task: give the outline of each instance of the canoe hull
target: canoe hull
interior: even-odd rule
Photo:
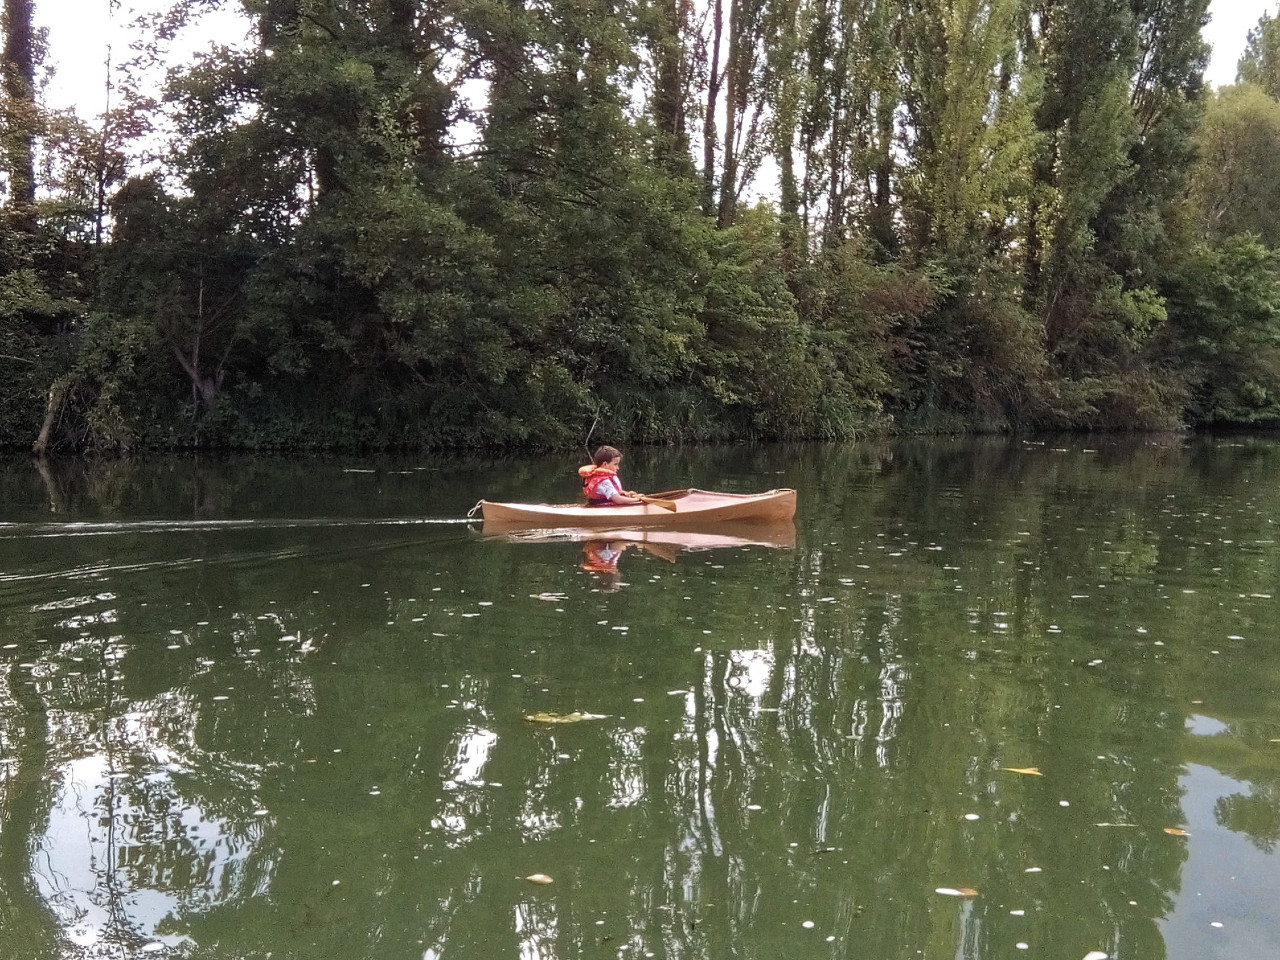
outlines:
[[[486,531],[507,527],[561,527],[615,529],[619,528],[704,526],[721,522],[772,523],[793,519],[796,508],[796,490],[784,488],[753,494],[735,494],[696,490],[681,491],[673,500],[676,509],[672,511],[653,504],[603,507],[588,507],[576,504],[562,505],[480,502]]]

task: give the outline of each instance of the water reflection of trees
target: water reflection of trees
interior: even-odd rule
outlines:
[[[22,942],[0,922],[0,952],[15,956],[95,955],[159,942],[196,955],[513,955],[546,960],[620,951],[687,958],[812,956],[830,935],[870,956],[1005,956],[1010,907],[1027,908],[1038,941],[1069,957],[1100,948],[1125,957],[1164,955],[1153,921],[1177,891],[1182,849],[1157,830],[1179,820],[1178,770],[1186,758],[1185,703],[1245,693],[1244,717],[1265,716],[1255,656],[1224,676],[1199,641],[1154,648],[1150,638],[1208,633],[1222,614],[1216,597],[1161,589],[1177,569],[1220,573],[1247,594],[1274,570],[1274,549],[1232,550],[1271,501],[1209,500],[1208,517],[1180,508],[1224,477],[1187,471],[1165,446],[1115,460],[903,447],[890,462],[805,453],[823,497],[796,555],[740,553],[675,568],[668,579],[685,600],[593,595],[564,578],[573,561],[547,551],[430,549],[373,554],[331,539],[312,553],[351,557],[372,588],[360,591],[338,562],[174,570],[146,589],[65,609],[9,611],[4,625],[16,639],[0,715],[0,878],[7,914],[21,919]],[[1274,845],[1277,795],[1254,758],[1235,769],[1253,791],[1220,807],[1224,823]],[[519,718],[553,699],[611,715],[600,722],[540,730]],[[493,600],[508,619],[461,620],[476,608],[459,584]],[[933,896],[934,886],[976,886],[983,896],[963,903]],[[1263,600],[1240,599],[1259,624],[1275,623]],[[550,888],[516,880],[535,871],[556,874]],[[568,590],[558,607],[528,596],[545,590]],[[429,608],[421,598],[442,582],[450,598]],[[1001,767],[1035,765],[1047,776],[1018,778]],[[1141,829],[1097,829],[1098,822],[1141,824]],[[1095,593],[1086,613],[1072,596]],[[626,620],[632,637],[607,633]]]

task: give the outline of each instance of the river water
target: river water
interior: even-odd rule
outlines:
[[[0,466],[0,957],[113,957],[576,960],[580,958],[955,958],[1271,958],[1280,955],[1280,488],[1280,441],[1165,437],[628,450],[626,483],[636,489],[797,487],[800,505],[794,529],[688,543],[487,538],[463,516],[476,499],[566,500],[575,496],[574,458],[146,459],[38,466],[19,458]]]

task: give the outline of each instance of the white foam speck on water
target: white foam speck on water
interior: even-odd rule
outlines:
[[[807,929],[811,929],[815,926],[815,922],[811,920],[806,920],[802,922],[802,927]]]
[[[1023,872],[1028,873],[1037,873],[1042,872],[1042,868],[1036,867],[1030,867]]]

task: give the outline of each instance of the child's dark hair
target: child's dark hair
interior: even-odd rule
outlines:
[[[616,447],[604,445],[596,449],[593,458],[593,462],[596,467],[609,462],[616,458],[621,457],[621,453]]]

